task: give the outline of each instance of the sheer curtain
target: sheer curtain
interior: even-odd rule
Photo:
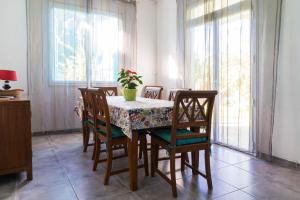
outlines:
[[[120,67],[134,67],[136,62],[136,10],[135,3],[129,1],[115,0],[27,0],[28,43],[29,93],[32,104],[32,111],[33,131],[52,131],[79,128],[81,125],[74,113],[74,107],[79,96],[78,87],[83,87],[105,85],[116,85],[116,77]]]
[[[202,90],[217,89],[219,92],[215,106],[214,127],[214,141],[246,151],[252,151],[252,96],[253,92],[252,88],[251,47],[251,19],[252,15],[251,0],[187,0],[180,3],[184,10],[184,34],[185,50],[184,54],[185,76],[185,87]]]
[[[259,155],[268,155],[268,157],[272,156],[272,148],[274,127],[276,107],[277,85],[277,75],[279,48],[282,7],[282,0],[268,0],[260,1],[258,0],[254,2],[256,25],[257,28],[256,33],[256,59],[256,67],[257,99],[256,103],[257,107],[256,130],[256,143],[255,148]]]
[[[216,99],[214,121],[214,141],[223,144],[245,151],[256,153],[272,154],[272,140],[276,99],[277,63],[280,26],[281,6],[281,0],[177,0],[178,9],[177,13],[178,19],[178,59],[179,66],[184,73],[184,86],[202,90],[217,89],[219,93]]]

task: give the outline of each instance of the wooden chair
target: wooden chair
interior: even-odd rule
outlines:
[[[163,88],[162,86],[145,86],[142,91],[142,97],[146,98],[157,99],[161,99]]]
[[[191,91],[190,87],[189,89],[187,88],[177,88],[175,89],[171,89],[169,95],[168,100],[171,101],[175,101],[176,93],[179,91]]]
[[[84,107],[84,109],[82,111],[82,118],[83,138],[83,142],[84,150],[82,151],[86,152],[88,146],[92,146],[95,144],[93,143],[89,143],[90,137],[90,133],[94,128],[93,119],[93,115],[92,102],[93,104],[92,96],[87,96],[88,88],[79,88],[80,91],[82,96]],[[117,96],[118,94],[118,92],[117,87],[96,87],[94,88],[99,88],[103,89],[103,90],[107,97],[108,96]],[[118,146],[114,147],[115,149],[120,148],[124,148],[124,150],[127,154],[127,145],[123,146]],[[93,160],[94,158],[94,153],[96,152],[93,152]]]
[[[104,92],[106,96],[118,96],[118,88],[116,87],[105,86],[103,87],[93,87],[95,88],[102,89]],[[119,146],[115,146],[114,148],[124,148],[124,149],[127,154],[127,145],[123,146],[123,145]]]
[[[118,96],[118,91],[117,87],[94,87],[97,88],[102,89],[106,95],[107,96]]]
[[[110,118],[108,105],[106,100],[106,96],[103,89],[98,89],[97,91],[93,90],[89,91],[92,95],[93,100],[94,122],[96,124],[94,131],[96,137],[95,154],[93,169],[95,171],[99,162],[106,161],[107,165],[106,170],[104,181],[104,185],[107,185],[109,182],[109,177],[112,175],[118,174],[123,172],[128,171],[128,168],[120,169],[121,170],[112,171],[112,160],[119,158],[127,156],[126,152],[124,155],[113,157],[113,151],[115,146],[121,145],[126,146],[127,144],[127,136],[123,133],[121,128],[110,124]],[[145,175],[148,176],[148,159],[146,143],[146,139],[145,135],[141,135],[139,139],[140,139],[141,147],[143,149],[144,165],[138,167],[145,167]],[[107,159],[99,159],[101,151],[101,143],[105,143],[106,145]]]
[[[173,111],[172,126],[171,128],[159,129],[153,130],[153,134],[151,134],[151,176],[154,176],[155,172],[156,172],[166,180],[172,187],[173,196],[177,197],[176,179],[175,170],[175,153],[181,153],[181,170],[183,171],[185,166],[186,166],[192,169],[194,175],[198,174],[207,179],[207,184],[209,189],[212,189],[212,185],[210,165],[210,152],[209,154],[210,146],[211,123],[214,100],[217,93],[217,91],[178,91],[176,95]],[[171,179],[170,179],[158,169],[158,157],[159,146],[160,146],[168,151],[170,156],[170,171]],[[206,174],[203,173],[198,170],[199,162],[199,150],[205,150],[205,162]],[[192,153],[192,165],[186,162],[185,155],[186,157],[188,151]]]
[[[175,89],[171,89],[169,95],[168,100],[171,101],[175,101],[175,98],[178,91],[190,91],[193,89],[187,88],[173,88]],[[185,158],[187,163],[189,163],[189,158],[186,153]],[[164,160],[160,158],[159,160]],[[177,155],[176,158],[178,158]]]
[[[155,99],[161,99],[163,88],[162,86],[144,86],[144,88],[142,90],[142,97],[146,98]],[[140,160],[142,157],[142,153],[140,148],[139,152],[139,156]],[[147,130],[140,134],[146,134],[151,133]],[[147,143],[147,145],[150,145],[150,143]],[[148,148],[149,151],[152,149]]]
[[[92,131],[94,127],[92,121],[93,123],[93,116],[92,99],[90,95],[90,98],[87,94],[87,88],[79,88],[79,89],[81,93],[84,107],[83,106],[82,115],[82,120],[83,138],[83,152],[86,152],[88,147],[94,145],[89,143],[90,133],[91,129]]]

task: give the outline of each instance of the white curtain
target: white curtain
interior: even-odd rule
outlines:
[[[185,87],[201,90],[217,89],[219,91],[215,106],[214,127],[214,141],[246,151],[252,151],[251,144],[252,140],[252,96],[253,92],[252,85],[251,50],[251,19],[252,15],[251,0],[190,0],[182,1],[178,0],[178,4],[183,10],[184,23],[180,23],[179,26],[184,26],[184,45],[183,57],[178,59],[184,60]]]
[[[74,113],[74,107],[79,96],[78,87],[83,87],[105,85],[116,85],[116,79],[117,73],[121,67],[127,67],[134,68],[136,63],[136,10],[135,3],[130,1],[114,0],[27,0],[28,45],[29,93],[31,99],[32,109],[32,117],[33,131],[53,131],[80,128],[81,125]]]
[[[281,9],[281,0],[177,0],[178,32],[178,65],[184,73],[184,86],[202,90],[215,89],[219,91],[215,105],[214,126],[214,141],[242,150],[250,152],[272,154],[272,139],[276,98],[277,65]]]
[[[272,156],[272,148],[276,102],[277,90],[277,72],[278,64],[279,46],[280,34],[281,18],[282,0],[264,0],[262,1],[258,0],[254,2],[256,25],[257,29],[256,34],[257,39],[256,42],[256,65],[257,99],[256,103],[257,107],[256,129],[256,145],[254,146],[259,154],[264,154]]]

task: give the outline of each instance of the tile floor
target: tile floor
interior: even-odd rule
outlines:
[[[153,178],[149,177],[145,177],[143,169],[139,169],[139,190],[135,192],[131,192],[129,188],[128,173],[124,173],[111,177],[109,186],[103,186],[104,164],[100,164],[96,172],[92,172],[92,164],[91,157],[92,147],[90,147],[87,153],[82,153],[82,137],[80,133],[73,133],[73,134],[38,136],[33,137],[33,181],[27,182],[25,178],[25,173],[5,176],[0,176],[0,199],[56,200],[91,199],[112,199],[116,200],[121,199],[172,199],[171,187],[162,178],[157,175]],[[214,190],[210,192],[207,189],[206,181],[201,176],[192,176],[191,170],[187,169],[183,174],[179,169],[177,175],[178,199],[206,199],[229,200],[271,199],[286,200],[300,199],[300,170],[282,167],[263,161],[242,153],[219,146],[213,144],[211,164]],[[117,160],[113,163],[114,168],[127,166],[127,161],[126,158]],[[159,164],[160,168],[168,174],[169,163],[165,161]],[[200,169],[204,170],[203,154],[200,154]]]

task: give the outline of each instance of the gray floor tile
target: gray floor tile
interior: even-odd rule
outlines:
[[[257,176],[263,177],[271,182],[273,182],[281,184],[288,188],[300,193],[300,170],[287,168],[285,167],[278,166],[273,163],[260,160],[256,159],[253,159],[248,161],[237,164],[236,166],[244,170]]]
[[[261,183],[253,185],[252,185],[243,189],[243,191],[255,196],[256,199],[261,199],[280,200],[299,200],[300,198],[300,193],[298,193],[287,188],[282,185],[272,182],[263,182],[265,183]]]
[[[225,195],[220,197],[217,197],[216,200],[252,200],[256,199],[252,196],[244,192],[239,190],[240,191],[236,191]]]
[[[249,155],[230,149],[220,146],[214,145],[212,149],[212,155],[213,159],[219,160],[229,164],[235,164],[252,159],[253,159],[253,156]]]
[[[33,188],[30,189],[22,187],[18,188],[17,196],[16,194],[17,199],[26,200],[42,200],[40,199],[47,200],[54,200],[52,199],[61,200],[67,200],[65,199],[72,200],[76,200],[77,198],[72,188],[69,184],[52,184],[51,186],[47,185],[38,185]]]
[[[218,178],[231,185],[240,189],[246,187],[250,185],[256,184],[265,180],[263,177],[257,176],[249,173],[244,170],[241,169],[234,166],[230,166],[228,167],[222,168],[216,171],[214,171],[212,172],[212,176]]]
[[[200,176],[195,176],[191,175],[193,176],[186,177],[177,180],[177,184],[182,188],[184,188],[195,195],[200,197],[203,199],[210,199],[218,197],[238,190],[239,189],[219,179],[215,178],[212,179],[213,186],[213,190],[209,190],[207,186],[207,180]]]
[[[91,158],[93,147],[89,147],[86,153],[82,153],[82,134],[78,133],[66,134],[39,136],[32,137],[33,151],[33,181],[26,181],[26,174],[22,173],[14,175],[0,176],[0,199],[11,200],[28,199],[32,200],[39,199],[71,199],[90,200],[99,199],[115,200],[128,199],[173,199],[171,187],[165,180],[158,175],[154,177],[145,177],[144,170],[139,168],[138,175],[138,191],[132,193],[129,188],[129,173],[124,173],[110,177],[110,183],[107,187],[103,185],[103,181],[106,163],[99,163],[97,171],[92,171],[93,162]],[[212,172],[214,189],[209,192],[205,179],[199,176],[193,176],[191,170],[187,168],[182,174],[180,167],[180,158],[176,162],[176,172],[178,195],[178,199],[247,199],[300,199],[300,170],[297,170],[278,166],[273,163],[266,162],[245,154],[213,144],[211,156],[211,168]],[[113,160],[113,169],[117,169],[128,167],[128,162],[127,158]],[[169,161],[164,161],[159,163],[159,168],[169,176]],[[204,155],[201,151],[200,156],[199,170],[204,171]],[[160,151],[160,156],[167,156],[166,151]],[[122,151],[117,151],[115,155],[123,153]],[[150,168],[150,151],[149,153],[149,170]],[[102,153],[102,158],[106,156]]]
[[[135,192],[136,195],[140,198],[146,200],[153,200],[162,199],[166,200],[170,199],[174,199],[172,196],[172,190],[170,185],[165,181],[164,182],[148,187],[142,188]],[[178,184],[177,187],[178,199],[203,199],[199,196],[196,196],[196,194],[188,191],[187,188],[181,188]]]

